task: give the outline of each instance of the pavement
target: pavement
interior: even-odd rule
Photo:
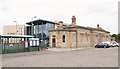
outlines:
[[[44,53],[46,53],[47,51],[47,53],[54,52],[59,52],[72,51],[85,49],[94,48],[92,47],[89,47],[85,48],[50,48],[43,50],[39,51],[27,52],[14,53],[2,54],[2,56],[3,58],[12,57],[24,56],[33,55]],[[48,51],[49,51],[50,52],[48,52]]]
[[[82,47],[84,48],[48,48],[48,51],[58,52],[67,51],[72,51],[85,49],[94,48],[92,47],[86,47],[88,48]]]
[[[75,48],[71,49],[67,49],[61,48],[63,49],[55,48],[49,48],[48,50],[33,52],[18,53],[12,54],[4,54],[2,60],[2,66],[5,67],[118,67],[118,48],[116,47],[112,48],[78,48],[76,51]],[[15,56],[16,55],[18,56]]]

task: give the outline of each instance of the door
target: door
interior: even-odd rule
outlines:
[[[56,35],[52,35],[52,47],[56,47]]]
[[[56,38],[54,38],[56,37],[52,38],[52,47],[56,47]]]

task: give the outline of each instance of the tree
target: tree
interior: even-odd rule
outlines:
[[[117,36],[117,39],[120,40],[120,32]]]
[[[118,34],[112,34],[112,37],[115,37],[115,40],[120,40],[120,33]]]
[[[115,37],[115,41],[117,38],[117,34],[112,34],[112,37]]]

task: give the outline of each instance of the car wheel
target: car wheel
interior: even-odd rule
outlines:
[[[94,47],[97,48],[97,46]]]
[[[107,48],[107,46],[104,46],[104,48]]]
[[[112,45],[110,45],[110,47],[115,47]]]

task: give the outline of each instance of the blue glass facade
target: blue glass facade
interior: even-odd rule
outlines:
[[[54,29],[55,29],[55,23],[54,23],[50,21],[39,19],[40,20],[36,20],[31,22],[25,23],[29,25],[31,25],[26,28],[26,33],[27,35],[31,35],[35,37],[35,38],[39,38],[40,45],[44,45],[43,44],[48,46],[49,42],[49,32],[47,31]]]
[[[35,25],[35,33],[36,37],[41,38],[39,39],[44,40],[49,39],[49,32],[48,31],[52,29],[55,29],[55,24],[49,23],[43,23],[42,25],[42,23],[39,25]]]

